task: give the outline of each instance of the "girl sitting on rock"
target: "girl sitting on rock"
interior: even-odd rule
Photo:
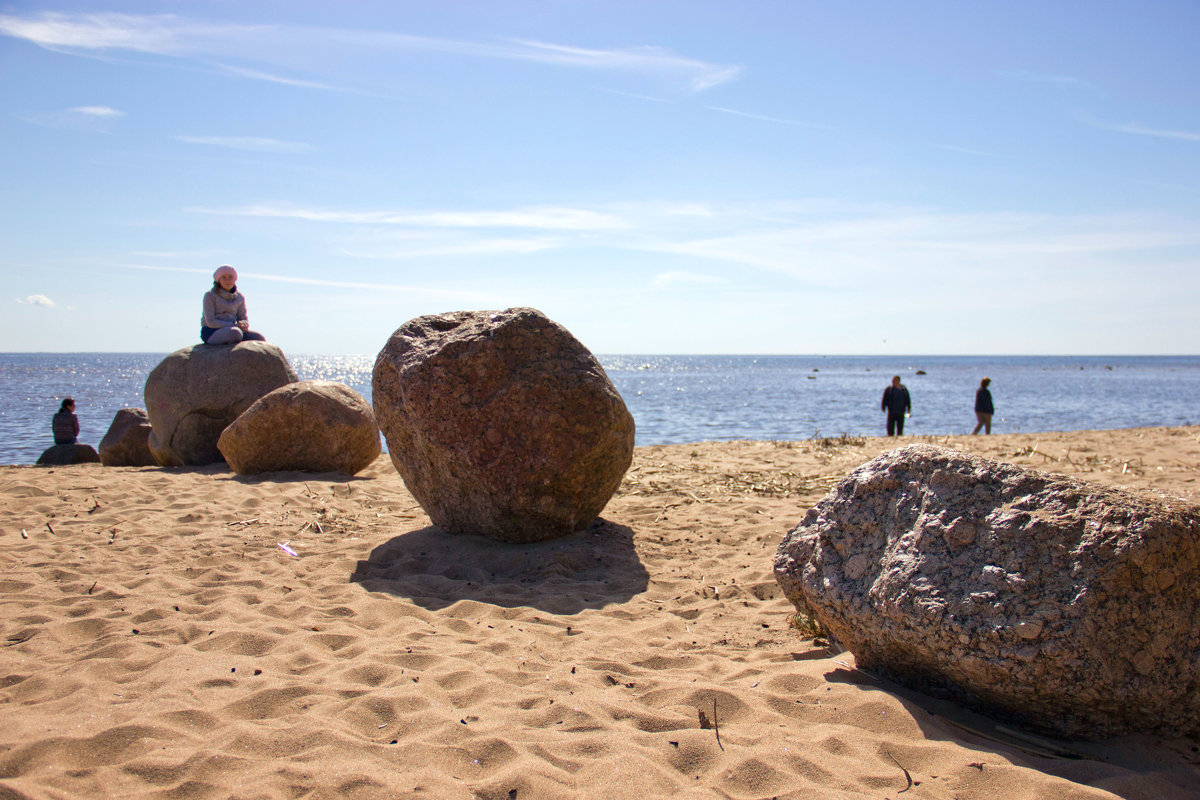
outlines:
[[[244,296],[236,289],[237,272],[231,265],[221,265],[214,273],[213,287],[204,295],[202,323],[200,337],[204,343],[212,345],[224,345],[253,340],[266,341],[264,336],[249,329]]]

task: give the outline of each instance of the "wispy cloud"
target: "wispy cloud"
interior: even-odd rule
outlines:
[[[184,143],[214,146],[239,150],[288,154],[296,154],[309,152],[315,149],[312,145],[307,144],[260,137],[183,136],[173,137]]]
[[[1002,77],[1014,80],[1052,85],[1067,89],[1081,89],[1096,94],[1103,94],[1097,86],[1086,80],[1066,75],[1039,73],[1026,70],[1000,70],[995,73]]]
[[[17,303],[21,304],[30,305],[48,308],[53,307],[56,305],[52,299],[43,294],[35,294],[22,298],[17,298]]]
[[[560,243],[548,239],[539,238],[535,239],[486,239],[478,241],[402,249],[385,249],[369,252],[360,250],[342,249],[342,254],[355,258],[382,260],[406,260],[462,256],[518,254],[530,254],[556,248]]]
[[[340,86],[326,83],[283,76],[258,70],[223,64],[217,66],[223,72],[239,77],[301,88],[343,92],[352,91]]]
[[[998,153],[953,145],[939,144],[934,144],[936,148],[967,154],[988,157],[998,157]]]
[[[651,283],[653,288],[670,288],[683,285],[706,285],[727,284],[728,280],[721,277],[680,270],[674,270],[661,273],[655,276]]]
[[[694,93],[738,79],[744,71],[743,66],[709,62],[677,54],[667,49],[653,46],[593,48],[523,39],[480,41],[418,36],[400,33],[349,29],[272,25],[244,25],[221,22],[205,22],[174,15],[141,15],[110,13],[72,14],[46,11],[32,16],[0,15],[0,35],[23,39],[48,49],[65,52],[123,51],[150,55],[217,60],[223,70],[242,77],[316,89],[338,88],[324,81],[282,76],[271,72],[227,64],[229,59],[280,65],[318,62],[317,54],[349,53],[356,56],[366,51],[400,53],[425,52],[467,56],[484,59],[531,62],[553,66],[642,75],[669,80]]]
[[[644,47],[620,49],[591,49],[527,40],[513,40],[513,50],[497,53],[501,57],[596,69],[618,70],[634,72],[676,74],[686,79],[694,92],[699,92],[736,79],[744,72],[743,66],[715,64],[680,56],[660,47]]]
[[[125,112],[117,110],[107,106],[81,106],[68,109],[69,112],[91,116],[104,118],[125,116]]]
[[[442,228],[513,228],[586,231],[629,227],[628,223],[617,215],[592,210],[566,207],[537,207],[495,211],[445,211],[427,212],[359,211],[266,205],[253,205],[240,207],[218,208],[193,207],[186,210],[196,213],[219,215],[294,219],[316,222],[361,225],[381,225]]]
[[[740,111],[724,107],[714,106],[706,106],[710,110],[748,118],[756,120],[798,127],[821,129],[833,129],[833,126],[801,120],[794,120]]]
[[[1125,264],[1149,254],[1200,245],[1200,234],[1184,221],[1137,215],[1064,216],[1008,213],[961,214],[898,209],[839,217],[815,216],[750,228],[744,225],[714,235],[694,236],[685,231],[637,244],[653,251],[708,259],[762,269],[818,285],[851,290],[898,273],[912,281],[955,284],[972,275],[999,273],[1049,281],[1057,275],[1075,275],[1077,269],[1096,269],[1098,264]]]
[[[45,127],[101,133],[111,133],[114,122],[125,115],[125,112],[106,106],[97,105],[74,107],[60,111],[46,112],[34,112],[16,115],[18,119],[27,123]]]
[[[446,298],[461,298],[475,296],[471,293],[457,290],[446,290],[409,284],[362,282],[283,275],[239,270],[239,282],[243,279],[252,279],[303,285],[402,292],[433,299]],[[148,271],[199,274],[211,275],[211,270],[203,269],[142,264],[120,264],[125,268]]]
[[[1103,126],[1113,131],[1152,137],[1194,142],[1200,142],[1200,132],[1150,128],[1134,123]]]

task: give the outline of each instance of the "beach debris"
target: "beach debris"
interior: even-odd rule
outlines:
[[[45,526],[52,535],[57,535],[53,527],[49,521],[45,522]]]
[[[993,716],[1058,737],[1092,739],[1141,732],[1178,736],[1200,732],[1200,699],[1187,689],[1200,682],[1200,664],[1191,657],[1200,647],[1200,616],[1195,613],[1194,587],[1200,580],[1200,507],[1175,499],[1104,487],[930,445],[911,445],[888,452],[856,469],[787,533],[775,556],[775,576],[784,594],[803,616],[817,620],[829,633],[831,641],[853,652],[859,667],[919,690],[950,696]]]
[[[231,468],[240,475],[292,470],[310,472],[339,472],[352,476],[373,462],[381,453],[380,434],[372,408],[362,396],[344,384],[323,380],[309,380],[286,384],[260,397],[220,434],[217,446]]]
[[[143,392],[152,429],[147,444],[159,466],[197,466],[224,461],[217,444],[222,431],[263,395],[297,379],[284,354],[276,345],[262,341],[244,341],[234,346],[195,345],[171,353],[150,372]]]
[[[276,544],[282,551],[291,556],[295,557],[299,557],[298,552],[291,547],[289,542],[282,542]]]
[[[884,750],[885,754],[901,769],[906,779],[907,783],[905,788],[897,791],[897,793],[903,793],[913,788],[914,782],[909,772],[894,756],[890,751]]]
[[[717,701],[715,697],[713,699],[713,720],[712,718],[713,727],[717,743],[720,749],[724,751],[723,745],[721,742],[719,727],[719,723],[717,715]]]
[[[20,534],[22,539],[26,539],[27,540],[29,538],[25,529],[21,529]]]
[[[101,463],[106,466],[127,466],[132,467],[155,466],[156,462],[149,448],[149,439],[151,432],[151,424],[146,409],[127,407],[117,411],[111,424],[101,441],[98,449]]]
[[[532,308],[513,308],[502,311],[462,311],[414,318],[395,331],[377,357],[373,371],[372,402],[392,460],[410,490],[436,526],[450,533],[480,535],[508,543],[528,543],[558,538],[587,528],[614,494],[633,458],[634,420],[598,360],[570,332]]]

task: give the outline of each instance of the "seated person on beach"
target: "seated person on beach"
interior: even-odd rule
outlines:
[[[59,411],[52,417],[52,431],[55,445],[76,444],[79,431],[79,421],[74,413],[75,401],[69,397],[63,400]]]
[[[232,266],[222,265],[214,273],[213,287],[204,295],[202,323],[200,337],[204,343],[212,345],[224,345],[253,340],[266,341],[264,336],[249,329],[244,296],[236,289],[237,273]]]

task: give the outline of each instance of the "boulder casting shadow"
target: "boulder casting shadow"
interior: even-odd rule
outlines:
[[[504,607],[531,606],[554,614],[570,614],[628,600],[648,588],[649,574],[635,552],[632,529],[600,519],[583,531],[553,540],[518,545],[499,542],[485,537],[446,533],[433,526],[400,535],[375,548],[365,561],[359,561],[349,581],[360,584],[367,590],[407,598],[427,610],[440,610],[464,599]]]

